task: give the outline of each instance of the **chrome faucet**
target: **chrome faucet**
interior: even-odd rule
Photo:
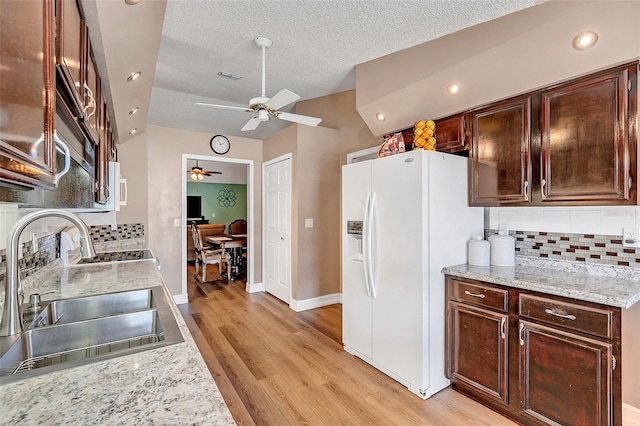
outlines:
[[[65,210],[53,209],[44,209],[30,213],[19,219],[12,229],[7,240],[6,255],[5,294],[4,307],[0,324],[0,336],[12,336],[20,333],[24,330],[21,312],[21,304],[24,297],[19,277],[18,264],[19,237],[22,231],[31,223],[38,219],[46,217],[58,217],[67,219],[79,229],[80,233],[81,252],[83,258],[91,258],[95,256],[95,252],[87,226],[78,216]]]

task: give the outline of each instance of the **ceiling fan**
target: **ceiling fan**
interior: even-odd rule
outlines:
[[[265,122],[269,120],[269,115],[284,120],[310,126],[316,126],[321,122],[320,118],[313,117],[278,111],[282,108],[300,99],[300,96],[286,89],[281,90],[271,98],[266,97],[265,80],[265,50],[272,46],[272,40],[264,37],[256,37],[253,42],[262,49],[262,93],[260,97],[251,98],[248,108],[226,105],[220,105],[204,103],[197,103],[194,105],[254,113],[255,115],[242,127],[241,131],[246,131],[255,130],[261,122]]]
[[[213,174],[222,174],[222,172],[218,171],[206,171],[198,165],[198,160],[196,160],[196,166],[192,167],[191,171],[187,171],[187,173],[191,173],[190,178],[193,180],[203,180],[205,176],[209,176]]]

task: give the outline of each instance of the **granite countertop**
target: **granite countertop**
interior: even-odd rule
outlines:
[[[229,425],[235,423],[176,305],[171,302],[171,307],[185,342],[49,373],[0,386],[0,424],[8,424],[172,424]],[[42,292],[55,291],[42,298],[49,300],[163,285],[165,292],[172,299],[153,260],[125,263],[93,264],[63,268],[58,260],[22,282],[27,295],[36,290]]]
[[[445,274],[483,281],[495,284],[560,296],[622,308],[629,308],[640,300],[640,271],[634,268],[587,264],[580,262],[562,261],[516,256],[516,267],[499,267],[495,266],[483,267],[465,264],[446,267],[441,270]]]

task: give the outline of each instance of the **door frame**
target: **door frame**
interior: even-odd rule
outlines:
[[[287,271],[289,275],[289,301],[288,303],[290,307],[293,299],[292,294],[293,281],[292,278],[292,252],[292,239],[293,225],[294,221],[292,216],[293,206],[291,202],[293,198],[292,194],[293,178],[292,170],[293,166],[293,154],[290,152],[262,163],[262,198],[263,202],[262,215],[262,257],[263,273],[262,292],[266,292],[266,278],[265,274],[266,268],[266,239],[267,225],[266,191],[266,167],[282,161],[289,160],[289,169],[290,183],[289,187],[290,205],[290,220],[291,220],[288,245],[289,247],[289,270]]]
[[[232,158],[222,158],[215,156],[192,154],[182,154],[182,174],[181,197],[181,227],[183,231],[181,232],[182,282],[182,294],[187,296],[187,260],[186,256],[187,238],[185,230],[187,225],[186,208],[186,200],[188,176],[187,173],[187,159],[217,162],[245,164],[247,167],[247,252],[248,260],[245,290],[248,291],[254,285],[255,277],[255,253],[254,213],[255,199],[254,164],[253,160]]]

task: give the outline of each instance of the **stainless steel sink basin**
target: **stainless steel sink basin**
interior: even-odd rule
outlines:
[[[52,316],[56,309],[62,309],[64,314],[58,317],[58,323],[29,329],[20,335],[1,339],[12,339],[0,341],[0,348],[2,355],[0,359],[0,384],[49,372],[182,342],[183,338],[170,308],[169,301],[162,288],[159,286],[148,289],[114,293],[108,295],[92,296],[53,302],[58,307],[44,310],[43,314]],[[115,306],[121,301],[121,306]]]
[[[32,327],[39,327],[44,325],[61,324],[86,320],[108,316],[145,310],[150,309],[155,307],[154,292],[150,289],[135,290],[105,294],[52,301],[33,322]]]

